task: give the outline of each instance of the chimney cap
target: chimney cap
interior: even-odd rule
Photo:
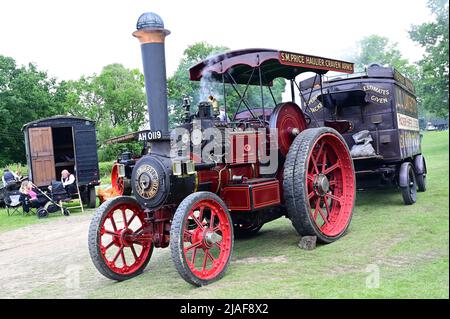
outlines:
[[[136,26],[137,30],[146,29],[164,29],[164,23],[162,19],[158,14],[151,12],[146,12],[141,15],[138,20]]]

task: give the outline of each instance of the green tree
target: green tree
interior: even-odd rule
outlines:
[[[45,71],[38,70],[37,66],[31,63],[26,66],[17,66],[13,58],[0,55],[0,155],[0,166],[13,162],[25,162],[25,158],[24,137],[21,129],[23,125],[34,120],[59,114],[64,114],[65,109],[66,85],[59,83],[53,78],[49,77]]]
[[[411,39],[425,48],[425,54],[423,58],[419,63],[420,73],[420,79],[418,87],[418,94],[425,109],[439,116],[448,118],[449,106],[448,96],[449,80],[449,0],[428,0],[428,6],[436,20],[432,22],[413,26],[410,35]]]
[[[202,60],[214,55],[229,51],[229,48],[222,46],[214,46],[205,42],[199,42],[188,47],[185,51],[176,71],[172,76],[168,78],[168,97],[170,108],[170,114],[169,118],[171,127],[179,124],[183,116],[183,111],[181,106],[184,95],[191,97],[192,110],[195,110],[197,104],[202,101],[206,100],[209,95],[215,96],[221,105],[223,102],[223,87],[221,82],[215,83],[207,80],[203,80],[199,82],[189,80],[189,68]],[[228,114],[231,116],[236,109],[239,101],[239,97],[234,91],[230,85],[226,85],[226,95]],[[259,86],[252,86],[247,92],[246,97],[252,107],[261,107]],[[273,84],[272,91],[277,102],[280,102],[285,87],[285,83],[284,79],[276,79]],[[265,107],[273,107],[274,105],[269,91],[265,87],[264,94]],[[238,85],[239,92],[243,93],[245,85]],[[245,109],[245,105],[241,105],[241,110]]]
[[[124,125],[128,127],[130,131],[136,131],[145,123],[146,105],[144,87],[144,79],[142,73],[136,69],[126,69],[122,64],[111,64],[104,67],[100,75],[94,75],[87,77],[82,77],[77,81],[71,81],[67,83],[68,93],[66,98],[67,108],[70,114],[91,118],[99,123],[107,123],[113,127]]]
[[[357,46],[355,54],[351,58],[355,64],[355,68],[356,72],[363,72],[371,63],[378,63],[382,65],[395,67],[398,70],[413,81],[417,79],[417,68],[413,65],[405,58],[403,58],[401,52],[397,47],[397,43],[391,43],[388,38],[377,35],[371,35],[361,39],[361,40],[357,42]]]
[[[100,123],[105,118],[104,101],[103,97],[96,93],[98,91],[94,82],[96,75],[87,77],[83,76],[78,81],[70,81],[63,83],[66,87],[66,91],[65,108],[70,115],[88,118]]]
[[[68,112],[73,115],[89,118],[97,122],[97,136],[100,145],[99,154],[100,161],[115,159],[119,153],[126,149],[131,151],[140,152],[142,145],[136,142],[114,145],[104,145],[107,139],[131,132],[139,130],[146,120],[146,103],[144,87],[144,78],[142,73],[136,69],[128,69],[120,64],[111,64],[104,67],[99,75],[83,76],[78,81],[70,81],[64,84],[67,88],[67,92],[65,101]]]
[[[104,67],[100,75],[93,80],[97,95],[103,99],[103,106],[110,119],[111,124],[115,127],[120,124],[125,124],[129,127],[131,131],[136,131],[145,121],[146,102],[144,90],[144,78],[142,73],[136,69],[129,70],[120,64],[112,64]]]

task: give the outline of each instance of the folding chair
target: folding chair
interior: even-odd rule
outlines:
[[[20,192],[16,191],[14,191],[6,194],[4,199],[7,210],[8,217],[9,216],[11,216],[16,213],[20,214],[22,213],[18,210],[22,205]]]
[[[36,203],[31,201],[29,197],[26,195],[22,194],[20,199],[22,204],[22,208],[23,214],[24,216],[29,215],[34,215],[37,213],[37,209],[41,207],[40,203]],[[29,207],[28,208],[28,212],[25,211],[25,206]]]

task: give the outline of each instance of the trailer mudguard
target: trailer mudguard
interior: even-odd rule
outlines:
[[[426,174],[427,172],[425,159],[422,154],[418,154],[420,155],[416,155],[414,159],[414,163],[415,173],[418,174]]]
[[[400,166],[399,173],[399,186],[403,188],[404,187],[409,187],[408,178],[408,166],[413,164],[409,163],[411,162],[405,162]],[[415,169],[413,166],[413,170],[415,171]]]

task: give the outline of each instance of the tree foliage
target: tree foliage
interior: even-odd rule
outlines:
[[[22,126],[27,123],[42,118],[63,113],[66,99],[66,82],[59,83],[53,78],[49,77],[45,71],[38,70],[35,64],[30,63],[26,66],[18,66],[13,58],[0,55],[0,155],[0,166],[13,162],[25,162],[25,157],[24,136],[21,130]]]
[[[136,69],[126,69],[122,64],[111,64],[104,67],[100,74],[87,77],[82,77],[77,81],[72,81],[67,84],[69,88],[69,93],[67,99],[67,110],[70,114],[87,117],[92,119],[99,123],[107,123],[113,127],[124,125],[131,131],[136,131],[145,123],[145,109],[146,103],[144,89],[144,79],[142,73]]]
[[[25,162],[24,136],[20,129],[26,123],[39,119],[55,115],[71,115],[89,118],[97,122],[98,138],[101,146],[106,139],[137,130],[146,122],[146,106],[143,75],[136,69],[130,70],[119,64],[113,64],[105,66],[99,75],[83,76],[78,81],[64,81],[58,82],[53,78],[49,77],[46,72],[38,70],[35,64],[18,67],[14,59],[9,57],[0,56],[0,117],[2,125],[0,127],[0,166],[13,162]],[[114,158],[125,148],[140,152],[140,146],[135,143],[125,145],[103,146],[98,153],[101,160],[109,160]]]
[[[355,64],[355,70],[358,72],[363,72],[371,63],[377,63],[386,66],[390,66],[394,67],[407,77],[413,80],[417,79],[417,68],[413,65],[405,58],[403,58],[399,49],[397,43],[392,43],[388,38],[377,35],[371,35],[363,38],[357,42],[357,48],[355,53],[352,58]]]
[[[420,73],[420,79],[418,87],[419,96],[425,109],[439,116],[448,118],[449,104],[448,98],[449,76],[449,12],[448,14],[449,6],[448,0],[428,0],[428,6],[436,20],[432,22],[413,26],[410,35],[411,39],[425,48],[425,54],[423,58],[419,63]]]
[[[104,67],[99,75],[83,76],[78,80],[67,83],[68,91],[66,102],[66,109],[69,114],[79,116],[86,117],[95,120],[97,124],[97,136],[99,143],[99,160],[114,160],[120,152],[127,150],[139,152],[142,146],[137,143],[131,143],[115,145],[104,145],[107,139],[138,130],[146,121],[146,104],[144,88],[144,78],[142,73],[137,69],[128,69],[120,64],[111,64]]]

